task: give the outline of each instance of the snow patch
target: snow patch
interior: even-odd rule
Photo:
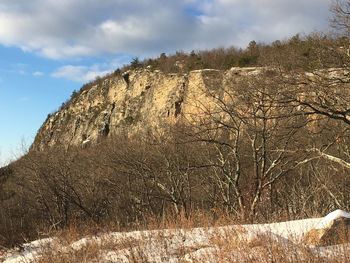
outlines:
[[[344,250],[350,251],[350,244],[317,248],[313,247],[308,247],[301,242],[305,234],[312,229],[318,229],[327,227],[335,220],[342,217],[350,218],[350,213],[341,210],[337,210],[322,218],[315,218],[268,224],[257,224],[185,229],[172,229],[128,232],[124,233],[116,232],[102,234],[83,238],[69,245],[64,246],[55,238],[48,238],[34,241],[23,245],[21,249],[7,251],[5,255],[0,261],[8,263],[36,262],[41,255],[48,251],[55,253],[79,251],[91,244],[99,246],[98,262],[130,262],[130,259],[139,257],[141,261],[145,259],[155,262],[190,262],[219,262],[216,256],[225,244],[219,242],[229,242],[233,236],[233,242],[237,242],[237,247],[230,251],[230,257],[239,258],[243,256],[258,258],[261,253],[269,253],[264,247],[265,243],[271,242],[277,244],[282,248],[293,253],[302,255],[301,247],[307,247],[314,255],[329,258],[344,254]]]
[[[331,226],[334,220],[341,218],[350,218],[350,213],[346,212],[342,210],[338,209],[330,213],[321,220],[320,221],[315,228],[316,229],[322,229],[327,228]]]

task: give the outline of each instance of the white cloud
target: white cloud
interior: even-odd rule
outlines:
[[[110,54],[128,53],[139,56],[147,56],[171,51],[234,45],[245,46],[250,40],[267,41],[284,38],[299,32],[306,33],[318,29],[324,29],[327,23],[328,12],[330,0],[200,0],[182,0],[172,1],[150,0],[50,0],[0,0],[0,43],[6,45],[15,45],[26,51],[38,53],[46,57],[57,59]]]
[[[40,71],[36,71],[31,74],[36,77],[40,77],[44,75],[44,73]]]
[[[77,82],[85,83],[90,81],[96,79],[96,77],[101,76],[108,74],[112,70],[101,70],[99,66],[88,67],[84,66],[79,66],[68,65],[61,67],[55,71],[52,75],[54,77],[59,78],[63,78]]]
[[[57,78],[62,78],[81,83],[86,83],[92,80],[96,80],[96,77],[103,76],[127,64],[131,61],[132,57],[125,55],[120,55],[106,63],[97,63],[91,66],[75,65],[66,65],[59,68],[52,73],[51,76]]]
[[[220,41],[223,45],[230,43],[235,43],[240,46],[246,46],[250,40],[254,40],[267,42],[288,37],[300,33],[309,33],[316,30],[323,30],[327,29],[330,0],[296,0],[292,1],[288,0],[217,0],[215,1],[208,1],[199,6],[203,12],[201,18],[201,33],[212,36],[208,40],[207,45],[214,46]]]

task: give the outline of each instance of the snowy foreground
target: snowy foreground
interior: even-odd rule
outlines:
[[[0,261],[8,263],[29,262],[37,262],[41,259],[48,258],[45,262],[52,260],[58,261],[65,256],[70,258],[71,262],[77,262],[84,257],[84,262],[271,262],[272,258],[278,258],[284,262],[293,262],[308,261],[315,258],[321,261],[336,260],[336,262],[346,262],[350,252],[350,243],[319,247],[305,244],[304,237],[311,229],[323,229],[329,227],[337,218],[350,218],[350,214],[340,210],[336,210],[325,217],[283,222],[279,223],[266,224],[236,225],[220,227],[184,229],[156,230],[148,231],[138,231],[123,233],[110,233],[89,237],[70,243],[54,238],[41,239],[30,243],[24,244],[22,249],[7,251],[2,257],[0,254]]]

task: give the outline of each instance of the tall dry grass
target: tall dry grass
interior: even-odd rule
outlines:
[[[102,237],[95,243],[93,238],[83,246],[78,249],[71,249],[70,245],[87,235],[91,237],[96,234],[96,229],[89,229],[94,226],[84,226],[80,228],[76,225],[56,233],[56,237],[69,249],[59,250],[51,249],[44,251],[37,262],[41,263],[58,262],[68,263],[79,262],[83,263],[92,262],[167,262],[171,259],[176,259],[176,262],[244,262],[248,263],[259,262],[285,262],[289,263],[304,262],[322,262],[346,263],[350,257],[350,248],[345,245],[336,248],[325,250],[321,248],[309,247],[302,243],[297,243],[280,238],[270,233],[260,234],[250,238],[245,227],[229,228],[220,228],[220,231],[208,235],[208,242],[193,242],[186,243],[191,236],[186,234],[192,232],[194,227],[203,227],[204,233],[209,227],[236,224],[238,222],[232,222],[228,215],[222,214],[216,219],[204,213],[198,212],[195,216],[187,218],[182,213],[178,216],[163,218],[163,219],[148,217],[148,225],[143,224],[135,227],[135,229],[149,230],[166,229],[171,232],[160,231],[152,232],[151,236],[146,232],[141,232],[140,236],[125,233],[116,239],[102,233],[108,229],[99,229],[97,236]],[[180,228],[184,231],[176,232]],[[179,238],[184,241],[178,243]]]

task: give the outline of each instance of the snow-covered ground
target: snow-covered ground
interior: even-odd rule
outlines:
[[[73,256],[79,252],[89,254],[94,248],[96,252],[90,261],[83,262],[226,262],[271,262],[271,257],[276,255],[285,257],[285,262],[297,262],[306,258],[315,257],[322,259],[339,258],[344,258],[346,254],[350,256],[350,243],[325,247],[308,246],[302,242],[306,233],[312,229],[319,229],[327,227],[336,219],[342,217],[350,218],[350,214],[340,210],[336,210],[325,217],[266,224],[237,225],[218,227],[140,231],[122,233],[118,232],[107,233],[95,236],[86,237],[69,244],[56,238],[48,238],[24,244],[22,249],[7,251],[1,260],[6,263],[36,262],[42,255],[59,258],[59,255],[69,255]]]

